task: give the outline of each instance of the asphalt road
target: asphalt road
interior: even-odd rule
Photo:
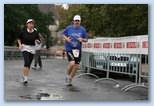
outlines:
[[[126,92],[121,91],[121,88],[126,85],[132,83],[131,81],[122,80],[118,80],[121,84],[119,88],[115,87],[114,83],[110,81],[104,81],[97,84],[93,82],[97,79],[89,76],[83,76],[79,78],[75,78],[73,81],[73,86],[71,87],[65,86],[65,76],[67,64],[67,60],[57,59],[44,59],[43,62],[43,69],[41,70],[32,70],[31,68],[29,79],[29,85],[25,87],[21,82],[21,70],[23,66],[23,60],[8,60],[4,61],[5,69],[5,77],[4,82],[5,80],[5,86],[4,90],[5,94],[5,99],[6,101],[10,101],[15,100],[15,101],[32,100],[61,100],[82,101],[118,101],[122,102],[127,101],[148,101],[149,97],[148,94],[148,90],[143,88],[136,88]],[[77,74],[83,73],[82,72],[84,71],[80,70],[79,69]]]

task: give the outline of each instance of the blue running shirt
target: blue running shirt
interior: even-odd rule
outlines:
[[[79,39],[80,37],[84,39],[87,39],[88,38],[87,33],[84,27],[83,26],[77,27],[72,26],[74,25],[70,25],[66,27],[63,33],[64,35],[71,38],[71,42],[67,42],[66,40],[65,45],[65,47],[67,52],[72,51],[72,49],[77,49],[81,50],[82,44],[78,41],[78,37]]]

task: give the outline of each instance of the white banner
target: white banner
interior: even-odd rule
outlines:
[[[83,51],[94,52],[112,53],[119,53],[136,54],[148,54],[148,44],[149,46],[148,39],[148,35],[139,35],[141,36],[136,36],[120,37],[101,37],[93,39],[89,39],[88,42],[83,44]]]

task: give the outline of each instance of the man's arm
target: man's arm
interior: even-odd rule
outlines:
[[[83,42],[87,42],[89,40],[87,38],[83,38],[82,40]]]
[[[72,41],[70,40],[72,39],[68,36],[64,35],[64,39],[68,42]]]
[[[80,43],[85,42],[89,41],[85,38],[80,38],[82,37],[78,38],[79,42],[82,42]]]
[[[77,39],[82,43],[83,42],[87,42],[88,40],[88,36],[86,31],[84,27],[83,30],[83,35],[81,39],[81,37]]]

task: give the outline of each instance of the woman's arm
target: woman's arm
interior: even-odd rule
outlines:
[[[41,37],[40,33],[37,32],[37,36],[35,40],[36,43],[38,44],[42,43],[41,40],[40,35]]]
[[[17,39],[17,42],[19,46],[19,47],[17,48],[22,49],[22,44],[20,39]]]

